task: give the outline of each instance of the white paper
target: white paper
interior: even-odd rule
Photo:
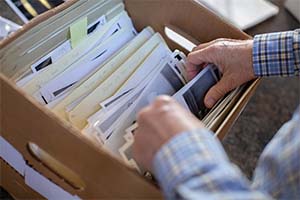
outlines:
[[[111,127],[107,133],[112,135],[108,139],[104,144],[104,147],[116,155],[116,156],[121,157],[119,152],[119,148],[125,143],[123,136],[125,134],[125,130],[134,123],[136,117],[136,113],[141,109],[146,106],[150,103],[158,96],[163,94],[168,95],[173,95],[184,86],[184,82],[183,82],[181,77],[176,73],[174,68],[174,64],[166,63],[151,82],[147,86],[143,91],[139,98],[135,102]]]
[[[1,136],[0,137],[0,154],[1,158],[14,168],[20,175],[24,176],[25,169],[26,163],[21,154],[10,144]]]
[[[88,34],[89,34],[95,31],[96,30],[97,30],[102,26],[103,26],[107,23],[106,16],[104,15],[100,17],[94,22],[88,26]]]
[[[95,116],[93,120],[97,120],[96,122],[92,122],[90,123],[94,123],[94,127],[97,133],[97,137],[99,137],[103,143],[110,135],[110,130],[115,121],[117,121],[121,115],[127,111],[130,107],[138,98],[141,94],[145,87],[144,85],[144,87],[136,88],[133,92],[120,102],[116,105],[114,105],[112,109],[107,112],[98,113],[97,112],[98,116]]]
[[[72,92],[70,91],[67,92],[59,96],[54,100],[46,105],[47,108],[52,109],[53,108],[65,98]]]
[[[110,29],[110,37],[105,41],[86,55],[85,58],[80,60],[79,62],[75,63],[71,66],[63,73],[40,88],[40,92],[45,100],[49,103],[58,97],[56,93],[65,90],[72,88],[73,85],[94,70],[99,66],[106,60],[115,53],[123,46],[135,37],[135,33],[134,28],[129,18],[125,18],[128,20],[124,21],[125,26],[120,26],[117,22],[115,29]]]
[[[100,110],[105,110],[106,112],[110,110],[109,108],[113,108],[116,105],[120,103],[134,92],[140,85],[138,86],[130,89],[125,91],[126,92],[118,93],[99,103],[102,109]],[[91,119],[93,118],[91,117],[90,117]],[[148,80],[148,77],[147,78]]]
[[[40,70],[45,68],[58,60],[72,49],[71,45],[70,40],[67,40],[60,45],[49,53],[41,58],[33,64],[31,65],[31,69],[33,73],[37,73]]]
[[[89,94],[90,93],[87,93],[81,96],[77,99],[75,100],[71,103],[65,107],[65,111],[68,112],[69,112],[75,108],[79,103],[80,105],[80,102],[86,98]]]
[[[107,100],[106,100],[102,103],[99,105],[105,108],[114,101],[119,98],[120,100],[119,96],[135,88],[136,87],[144,80],[150,75],[153,70],[157,70],[157,67],[161,65],[164,60],[172,53],[167,46],[163,43],[161,43],[156,47],[141,65],[134,73],[129,79],[129,80],[124,83],[122,87],[118,90],[118,92]]]
[[[165,27],[165,32],[168,38],[169,38],[179,45],[185,49],[189,52],[191,52],[196,46],[196,45],[186,38],[178,33],[167,27]]]
[[[175,50],[173,53],[174,60],[175,58],[177,61],[175,65],[175,68],[178,73],[183,77],[186,83],[189,82],[189,81],[186,70],[186,66],[187,60],[186,55],[182,52],[178,50]]]
[[[187,79],[185,69],[185,62],[186,58],[184,54],[178,50],[176,50],[172,53],[168,50],[166,51],[167,55],[162,57],[158,63],[153,63],[158,67],[154,67],[149,63],[145,62],[145,67],[141,66],[130,78],[119,90],[116,94],[102,102],[100,102],[100,106],[105,109],[109,109],[107,108],[111,106],[113,107],[120,101],[122,101],[123,95],[127,93],[131,90],[135,88],[134,86],[137,86],[145,80],[148,79],[151,74],[155,75],[151,72],[156,70],[161,68],[166,62],[170,62],[170,64],[174,65],[173,68],[174,68],[177,75],[181,78],[183,82],[187,83]],[[157,51],[161,51],[161,55],[163,52],[163,44],[159,44],[161,45],[154,50]],[[154,55],[155,57],[159,57],[160,56]],[[154,70],[149,69],[154,68]],[[155,52],[156,54],[159,52]]]
[[[154,100],[159,94],[155,93],[155,88],[161,88],[156,90],[162,90],[160,94],[172,94],[172,92],[168,91],[168,86],[171,82],[174,83],[174,80],[179,79],[177,82],[183,83],[180,87],[177,86],[175,91],[179,90],[181,86],[185,83],[181,73],[178,73],[178,69],[177,64],[182,59],[177,56],[181,53],[177,51],[172,54],[166,57],[160,62],[159,67],[150,67],[155,69],[148,76],[144,77],[143,82],[139,83],[136,88],[124,97],[118,98],[116,96],[116,100],[111,99],[110,98],[111,102],[103,102],[106,104],[100,104],[105,107],[106,112],[98,113],[91,119],[94,119],[95,126],[94,126],[97,133],[97,136],[101,138],[101,141],[106,141],[118,126],[120,116],[126,112],[130,112],[128,110],[138,97],[141,104],[142,104],[142,100],[139,97],[141,93],[148,98],[144,98],[144,105],[146,105]],[[168,77],[164,80],[173,80],[171,81],[166,81],[169,83],[162,83],[164,78],[158,75],[163,67],[166,68],[161,72]],[[153,89],[149,89],[150,86],[148,86],[149,82],[153,85]],[[173,71],[168,75],[164,71]],[[135,75],[134,74],[131,79],[135,79]],[[160,82],[162,80],[161,84],[155,85],[155,84]],[[140,74],[137,70],[136,75],[140,75]],[[147,92],[145,90],[144,92],[145,88],[149,88]],[[171,70],[167,70],[171,66]],[[145,70],[141,69],[142,73]],[[155,52],[152,54],[155,55]],[[177,84],[175,83],[173,86]]]
[[[112,36],[110,42],[104,43],[97,48],[96,51],[92,51],[90,55],[80,62],[77,63],[72,66],[62,74],[48,83],[43,86],[40,90],[41,94],[45,98],[47,102],[51,102],[57,97],[56,92],[68,87],[69,85],[71,89],[71,87],[80,80],[89,74],[98,67],[102,64],[115,53],[120,49],[135,36],[129,29],[125,29],[129,31],[121,31]]]
[[[84,42],[79,43],[78,47],[73,49],[55,63],[50,66],[52,67],[47,67],[45,71],[36,75],[30,82],[23,86],[24,90],[29,94],[33,94],[35,92],[40,89],[40,87],[48,82],[53,79],[64,71],[74,63],[79,61],[83,56],[91,50],[98,46],[102,41],[108,37],[115,31],[114,27],[119,23],[125,20],[123,19],[129,18],[126,12],[122,11],[121,13],[112,19],[104,26],[98,30],[87,36],[84,40]]]
[[[154,74],[156,74],[159,69],[166,60],[171,56],[171,52],[163,42],[156,47],[141,65],[136,71],[129,79],[114,96],[114,98],[110,98],[110,101],[105,103],[102,107],[104,106],[107,108],[109,105],[113,111],[108,114],[104,119],[105,119],[96,126],[96,128],[100,134],[101,139],[104,141],[110,135],[107,132],[115,120],[117,120],[120,115],[127,110],[132,103],[138,98],[140,94],[146,86],[152,79]],[[127,95],[127,99],[123,99],[122,94],[127,94],[128,92],[132,94]],[[117,101],[118,105],[115,105]]]
[[[31,66],[32,72],[35,73],[43,68],[47,67],[48,66],[53,63],[54,63],[72,49],[70,40],[67,40],[60,45],[49,53],[41,58],[33,64]],[[104,15],[102,16],[94,22],[88,26],[88,34],[90,34],[97,30],[101,27],[105,25],[107,23],[106,16]],[[48,63],[47,61],[48,59]]]
[[[84,80],[79,82],[76,87],[68,97],[67,97],[59,104],[54,108],[54,112],[66,119],[65,111],[69,112],[72,110],[86,97],[95,89],[96,89],[98,85],[112,74],[116,70],[141,46],[155,33],[149,26],[140,33],[127,45],[123,48],[98,70],[96,70],[91,76]]]
[[[24,87],[23,86],[34,78],[36,74],[32,74],[34,73],[28,75],[16,82],[16,85],[20,87]]]
[[[161,43],[155,48],[142,64],[136,71],[129,79],[119,90],[117,93],[118,94],[125,92],[134,88],[148,76],[153,70],[157,70],[157,67],[161,65],[163,60],[167,58],[166,57],[172,53],[168,47],[163,43]]]
[[[25,183],[34,190],[47,199],[52,200],[76,200],[80,199],[78,196],[74,195],[74,196],[64,190],[39,173],[32,168],[27,165],[26,164],[25,175]]]
[[[21,28],[22,27],[17,24],[11,21],[0,16],[0,40],[1,40],[7,37],[7,36]]]
[[[134,131],[136,130],[137,126],[137,124],[133,124],[133,125],[126,129],[125,131],[125,135],[123,136],[126,142],[125,143],[121,148],[120,146],[119,152],[124,161],[130,166],[136,169],[140,174],[144,174],[146,171],[137,164],[132,155],[132,146],[134,142]]]

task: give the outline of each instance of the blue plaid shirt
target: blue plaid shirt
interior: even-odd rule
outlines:
[[[236,166],[229,161],[220,143],[213,135],[213,133],[205,129],[201,129],[189,132],[182,133],[174,137],[157,152],[154,159],[154,173],[167,199],[274,199],[300,199],[300,106],[291,121],[287,122],[278,132],[267,146],[261,156],[254,174],[253,180],[249,181]],[[284,76],[299,75],[300,63],[300,37],[299,30],[297,31],[258,35],[254,38],[253,57],[253,65],[256,76],[266,76],[279,75]]]

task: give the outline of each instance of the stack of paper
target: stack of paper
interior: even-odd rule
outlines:
[[[200,119],[204,119],[206,124],[210,125],[218,116],[220,109],[207,110],[204,105],[203,100],[206,93],[220,78],[218,69],[214,66],[208,66],[197,75],[193,80],[188,83],[186,72],[186,56],[178,50],[171,51],[160,34],[155,32],[151,27],[145,27],[140,33],[136,31],[130,18],[124,8],[123,3],[119,0],[106,1],[102,0],[91,0],[89,1],[79,1],[60,14],[62,18],[56,16],[50,19],[36,32],[32,33],[32,36],[20,41],[19,47],[8,50],[5,62],[15,66],[5,73],[12,75],[17,83],[26,93],[31,95],[38,101],[54,112],[57,116],[81,130],[83,134],[111,152],[116,156],[123,158],[126,163],[144,173],[131,156],[131,147],[134,137],[136,114],[143,108],[149,104],[158,96],[163,94],[173,96],[180,104],[193,113]],[[84,14],[78,11],[85,7],[89,8]],[[226,96],[228,103],[233,95]],[[70,18],[73,23],[67,23],[66,18]]]

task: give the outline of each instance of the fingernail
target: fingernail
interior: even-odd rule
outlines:
[[[209,108],[213,107],[213,106],[215,103],[215,99],[211,97],[210,97],[206,100],[206,104]]]

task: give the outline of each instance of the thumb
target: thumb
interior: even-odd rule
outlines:
[[[227,81],[223,76],[223,79],[222,79],[211,88],[207,93],[205,97],[204,102],[207,108],[212,108],[218,100],[219,100],[224,96],[230,91],[233,89],[229,81]]]

